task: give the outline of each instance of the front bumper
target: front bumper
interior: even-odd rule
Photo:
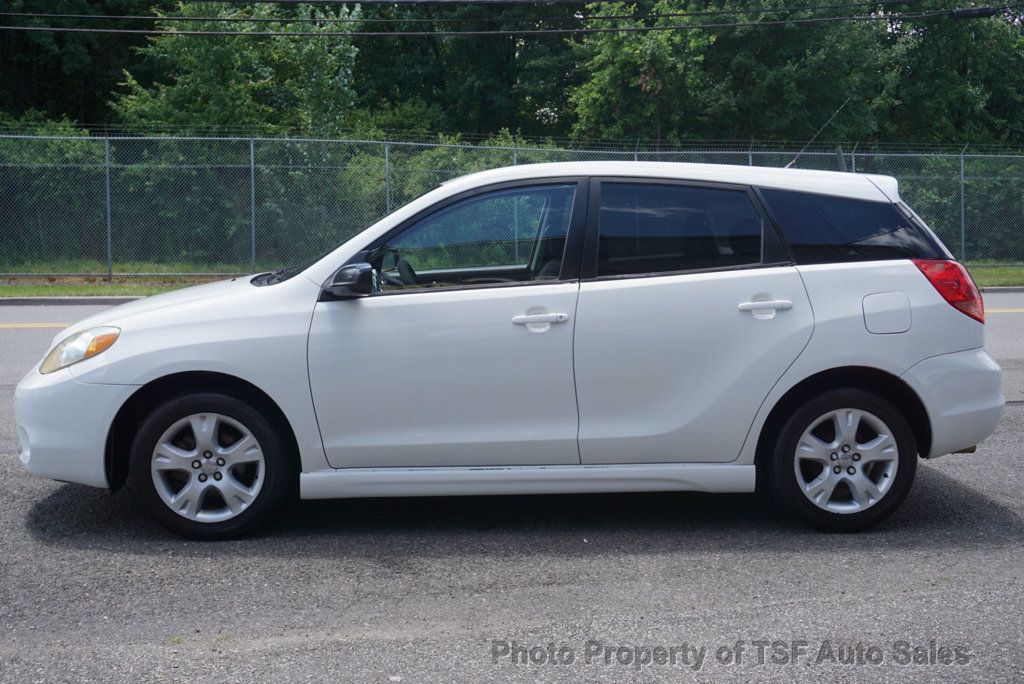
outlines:
[[[37,476],[105,488],[109,486],[104,463],[106,440],[110,426],[119,409],[137,388],[123,385],[88,384],[77,381],[67,368],[44,376],[34,368],[24,377],[15,390],[15,421],[21,445],[20,460],[30,473]]]
[[[902,377],[920,397],[928,414],[932,430],[932,446],[926,457],[931,458],[969,448],[979,443],[994,432],[1000,420],[1004,405],[1001,389],[1002,372],[999,366],[983,348],[937,356],[921,361],[906,372]]]

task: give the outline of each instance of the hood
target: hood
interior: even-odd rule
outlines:
[[[241,292],[248,291],[255,287],[249,282],[252,276],[241,276],[232,279],[194,286],[143,298],[105,310],[84,319],[61,331],[54,339],[55,343],[79,331],[102,325],[121,325],[132,318],[144,314],[151,314],[165,309],[178,308],[194,304],[236,295]]]

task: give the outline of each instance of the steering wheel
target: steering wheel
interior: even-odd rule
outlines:
[[[396,267],[401,277],[402,284],[407,287],[412,287],[418,284],[417,276],[412,266],[403,258],[400,255],[396,263]]]

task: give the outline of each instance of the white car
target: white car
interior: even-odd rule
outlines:
[[[995,430],[1003,408],[1000,368],[985,351],[983,300],[967,272],[899,196],[894,178],[814,171],[685,164],[590,162],[520,166],[487,171],[451,181],[403,207],[312,264],[175,291],[107,310],[66,329],[17,387],[15,408],[23,465],[35,475],[117,490],[128,481],[158,521],[186,537],[221,538],[246,532],[270,518],[295,485],[302,498],[650,491],[752,492],[759,483],[808,524],[837,531],[863,528],[893,513],[912,487],[917,459],[970,450]]]

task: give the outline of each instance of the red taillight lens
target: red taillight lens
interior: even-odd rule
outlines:
[[[914,259],[915,264],[945,300],[954,307],[975,320],[984,323],[984,306],[982,296],[966,269],[959,263],[949,260],[934,260]]]

